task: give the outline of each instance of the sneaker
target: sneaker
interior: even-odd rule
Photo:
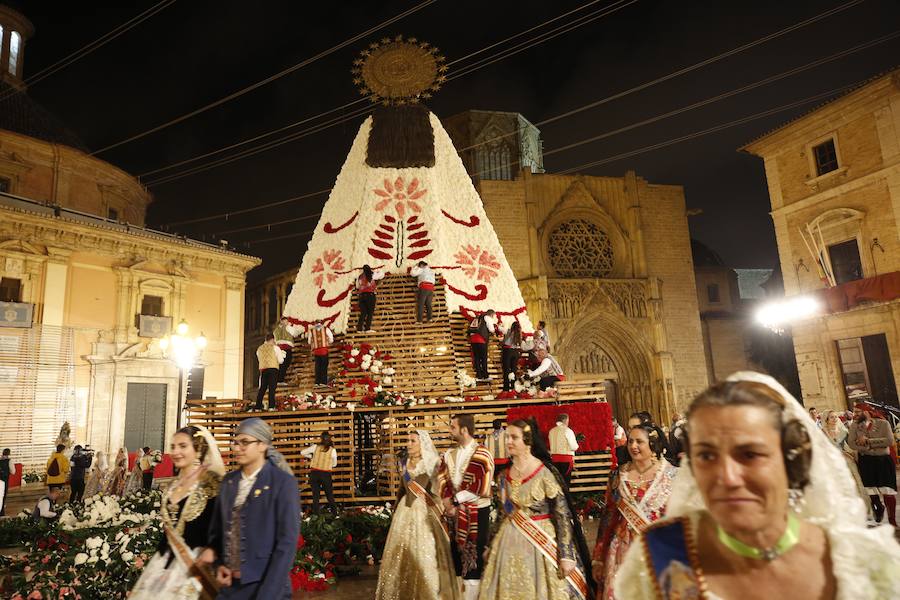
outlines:
[[[372,329],[369,329],[365,332],[370,334],[372,333],[376,333],[376,330]]]

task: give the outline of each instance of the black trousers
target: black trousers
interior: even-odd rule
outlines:
[[[293,348],[289,348],[285,350],[285,357],[282,363],[279,368],[278,378],[278,382],[284,382],[285,380],[286,373],[292,361]]]
[[[484,551],[487,545],[490,525],[490,507],[478,509],[477,521],[478,521],[477,535],[475,541],[467,539],[463,548],[459,547],[456,537],[455,532],[451,530],[451,555],[457,575],[464,579],[473,580],[481,579],[484,567]]]
[[[568,486],[571,482],[573,464],[568,462],[552,462],[553,465],[564,479]]]
[[[69,502],[78,502],[82,501],[85,489],[85,479],[72,479],[70,482],[71,492]]]
[[[328,373],[329,355],[325,354],[326,355],[314,355],[315,369],[315,384],[328,385]]]
[[[142,478],[143,486],[142,486],[144,490],[150,490],[152,487],[152,483],[154,478],[154,474],[152,470],[148,473],[142,473]]]
[[[519,349],[513,348],[508,348],[504,346],[502,349],[503,386],[503,391],[508,391],[513,389],[513,383],[509,378],[509,373],[515,373],[520,353]]]
[[[544,377],[540,377],[539,386],[540,390],[545,390],[549,387],[553,387],[560,379],[556,376],[548,376]]]
[[[430,321],[432,319],[433,311],[433,290],[428,290],[419,288],[417,291],[417,322],[423,322],[423,313],[425,314],[425,318]]]
[[[9,492],[9,484],[8,486],[9,476],[5,475],[1,478],[4,484],[4,494],[3,499],[1,504],[0,502],[0,516],[5,516],[5,508],[6,502]]]
[[[357,324],[357,331],[363,331],[371,329],[374,312],[376,304],[376,294],[373,292],[363,292],[358,295],[358,301],[360,312],[359,318]]]
[[[473,364],[477,379],[481,379],[483,380],[488,378],[488,352],[486,343],[471,343],[471,346],[473,358]]]
[[[269,394],[268,405],[269,408],[275,408],[276,401],[275,400],[276,387],[278,380],[278,369],[274,368],[264,369],[260,374],[260,383],[256,401],[256,409],[259,410],[263,409],[262,401],[267,389]]]
[[[311,470],[309,478],[312,494],[313,510],[314,514],[320,514],[319,500],[320,496],[320,491],[324,490],[331,512],[337,515],[337,507],[333,495],[333,487],[332,476],[331,472]]]

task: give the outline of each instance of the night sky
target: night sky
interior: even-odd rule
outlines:
[[[688,74],[540,127],[547,151],[716,96],[900,30],[900,4],[896,0],[737,2],[640,0],[560,36],[449,82],[428,104],[440,118],[469,109],[515,111],[536,123],[662,76],[753,41],[838,6],[853,5],[843,12]],[[101,149],[208,104],[326,50],[410,8],[419,2],[321,2],[317,13],[310,2],[258,0],[253,2],[181,0],[172,4],[98,50],[30,87],[30,95],[69,125],[93,150]],[[497,2],[440,0],[330,55],[224,105],[98,156],[137,176],[342,106],[359,98],[349,73],[353,59],[369,42],[403,33],[437,45],[450,62],[583,5],[587,2]],[[363,117],[358,117],[271,150],[163,184],[150,185],[155,198],[147,225],[178,231],[199,239],[226,238],[233,243],[252,242],[246,249],[266,262],[250,279],[298,265],[308,237],[260,243],[266,236],[282,236],[313,229],[315,219],[279,225],[284,220],[319,212],[327,196],[323,195],[235,217],[173,227],[173,222],[257,206],[331,187]],[[619,176],[631,168],[651,182],[684,185],[688,207],[703,212],[690,218],[691,234],[717,251],[731,267],[773,267],[777,257],[762,160],[736,151],[743,144],[819,104],[822,100],[702,137],[582,170],[585,174]],[[558,172],[678,137],[862,81],[899,64],[900,36],[872,47],[765,86],[677,116],[546,157],[547,172]],[[14,2],[37,27],[26,49],[26,78],[160,2]],[[451,67],[450,76],[476,61],[616,2],[604,0]],[[256,143],[270,141],[365,106],[361,103]],[[141,178],[148,182],[206,163],[207,159]],[[225,234],[228,229],[271,223],[273,228]]]

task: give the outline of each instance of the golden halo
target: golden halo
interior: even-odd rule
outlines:
[[[370,96],[373,102],[381,102],[387,105],[400,105],[417,102],[430,97],[432,92],[436,91],[446,79],[447,68],[444,64],[444,59],[436,48],[412,38],[404,39],[402,35],[395,38],[386,38],[372,44],[360,53],[360,57],[355,60],[353,69],[354,81],[362,95]]]

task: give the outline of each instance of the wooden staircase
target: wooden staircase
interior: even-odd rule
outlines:
[[[410,429],[428,429],[440,451],[449,447],[448,425],[452,414],[469,413],[475,415],[477,434],[488,433],[493,419],[505,420],[508,407],[524,405],[605,401],[604,381],[561,382],[556,398],[498,400],[494,397],[502,390],[501,345],[495,337],[489,342],[489,372],[493,380],[461,390],[457,377],[458,369],[474,375],[467,333],[468,321],[462,315],[446,313],[444,281],[438,276],[433,303],[434,321],[424,324],[415,323],[416,289],[414,278],[388,274],[379,284],[377,302],[372,325],[375,333],[355,332],[358,311],[355,295],[347,333],[337,336],[330,352],[329,377],[335,380],[332,388],[314,388],[314,364],[306,340],[298,337],[284,386],[277,388],[279,397],[311,391],[333,395],[339,404],[335,409],[267,412],[262,415],[275,431],[276,444],[300,478],[304,504],[308,502],[307,467],[299,455],[302,448],[317,442],[323,430],[332,434],[338,454],[338,465],[333,474],[335,497],[340,502],[382,502],[395,499],[399,484],[396,456],[405,445]],[[477,396],[489,399],[460,403],[421,404],[414,406],[366,407],[359,405],[352,411],[341,405],[349,401],[359,402],[360,396],[352,397],[343,382],[368,374],[357,369],[344,371],[342,345],[368,343],[394,357],[384,365],[395,368],[392,384],[383,388],[429,400],[447,397]],[[241,400],[188,400],[189,422],[207,426],[219,442],[226,461],[230,458],[229,441],[236,423],[249,416],[245,411],[252,403]],[[572,491],[602,492],[605,488],[610,466],[609,451],[577,455]]]

